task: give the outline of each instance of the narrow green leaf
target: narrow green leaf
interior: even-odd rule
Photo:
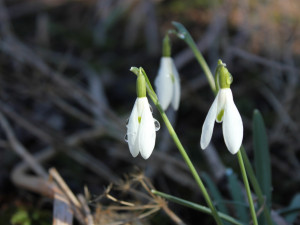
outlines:
[[[201,174],[204,181],[212,197],[214,203],[217,209],[221,212],[225,214],[229,215],[229,213],[227,207],[223,198],[217,187],[211,179],[207,173],[204,172]],[[227,225],[230,223],[224,221],[224,224]]]
[[[231,196],[233,200],[234,201],[241,204],[245,204],[246,205],[245,199],[243,196],[242,190],[238,180],[237,176],[233,171],[232,169],[227,169],[226,173],[228,178],[229,189]],[[235,210],[237,215],[240,220],[244,222],[248,222],[249,221],[249,217],[248,212],[246,207],[242,207],[238,204],[235,204]]]
[[[263,213],[268,225],[272,225],[274,224],[272,220],[269,208],[266,204],[265,206],[265,200],[259,184],[256,177],[253,169],[245,150],[243,146],[241,146],[240,150],[243,158],[244,160],[246,170],[249,177],[249,179],[256,195],[257,195],[258,201],[260,205],[264,205],[264,208]]]
[[[265,127],[263,119],[261,114],[258,110],[254,110],[253,117],[253,135],[254,157],[254,161],[256,172],[256,176],[260,186],[262,190],[262,192],[265,197],[265,203],[270,209],[271,205],[271,166],[269,150],[268,145],[268,141]],[[267,221],[260,215],[259,220],[260,224],[267,224]]]
[[[253,117],[253,134],[254,156],[254,160],[256,172],[256,176],[261,187],[262,191],[266,198],[266,202],[269,208],[271,205],[271,169],[270,156],[266,131],[263,119],[261,114],[258,110],[254,110]]]
[[[299,214],[300,210],[300,193],[299,193],[295,195],[292,200],[288,208],[288,209],[290,213],[287,214],[286,212],[284,213],[288,216],[285,216],[286,221],[292,224],[293,224],[295,220]]]
[[[168,200],[181,205],[200,211],[207,214],[212,214],[211,210],[209,208],[199,204],[182,199],[165,193],[154,190],[151,190],[151,192]],[[220,218],[225,220],[233,224],[239,225],[243,225],[244,224],[237,220],[232,217],[220,212],[218,212],[218,214],[220,217]]]

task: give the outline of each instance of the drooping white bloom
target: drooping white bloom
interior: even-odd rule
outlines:
[[[170,57],[162,57],[160,63],[158,74],[155,80],[156,91],[157,93],[158,99],[164,111],[165,110],[166,110],[171,103],[172,105],[174,110],[178,110],[180,99],[180,79],[179,75],[172,58]]]
[[[210,142],[212,135],[215,121],[220,123],[223,122],[222,127],[224,140],[226,145],[228,149],[232,154],[236,154],[241,146],[242,141],[243,137],[243,125],[241,117],[235,104],[233,100],[232,92],[230,88],[221,88],[218,93],[212,105],[209,110],[202,128],[202,131],[200,144],[202,149],[206,148]]]
[[[155,144],[156,134],[155,122],[157,122],[153,117],[149,105],[147,97],[138,97],[136,100],[128,122],[127,129],[127,138],[130,152],[134,158],[140,153],[144,159],[148,159],[152,153]]]

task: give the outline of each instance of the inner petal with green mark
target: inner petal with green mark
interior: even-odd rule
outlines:
[[[173,74],[170,74],[170,76],[173,84],[175,82],[175,78]]]
[[[138,117],[138,121],[140,124],[141,120],[141,116]]]
[[[222,109],[217,116],[217,120],[218,122],[222,121],[222,120],[224,113],[224,109]]]

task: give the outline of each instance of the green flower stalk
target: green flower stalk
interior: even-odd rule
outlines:
[[[217,95],[208,113],[202,128],[202,131],[200,143],[202,149],[205,149],[210,142],[214,125],[214,121],[219,122],[219,123],[223,122],[222,128],[223,132],[224,140],[228,150],[233,154],[237,154],[239,164],[249,203],[250,211],[254,225],[258,224],[249,184],[242,156],[240,150],[239,152],[242,143],[243,135],[243,125],[241,117],[233,101],[232,93],[230,87],[233,80],[231,75],[221,60],[219,60],[215,75],[215,81],[217,89]]]
[[[183,25],[177,22],[171,22],[177,30],[171,30],[170,33],[175,33],[178,37],[186,42],[193,52],[200,65],[204,71],[207,78],[212,91],[215,95],[219,92],[217,89],[218,85],[216,85],[211,72],[204,58],[201,53],[198,49],[193,39],[189,33]],[[260,205],[264,205],[264,215],[268,224],[269,225],[273,225],[271,216],[270,211],[267,205],[265,205],[265,200],[260,186],[258,182],[248,157],[242,145],[239,152],[238,150],[238,157],[240,157],[245,164],[248,175],[249,175],[250,181],[255,192],[258,197],[258,202],[259,200]],[[253,203],[251,207],[251,214],[253,219],[255,213]],[[257,224],[256,218],[252,220]],[[246,179],[247,174],[244,172],[244,176]],[[248,194],[251,198],[251,192],[250,194],[248,190]],[[249,184],[245,185],[249,187]],[[242,166],[244,165],[239,164]]]
[[[142,68],[139,69],[135,67],[133,67],[129,70],[131,71],[137,75],[139,75],[139,71],[142,71],[146,81],[147,87],[147,92],[149,96],[150,97],[160,113],[163,120],[174,142],[186,163],[190,170],[190,171],[194,178],[201,191],[206,202],[210,209],[215,220],[218,225],[222,225],[223,224],[209,195],[203,183],[194,166],[186,152],[170,122],[161,105],[155,93],[147,76],[145,72]]]

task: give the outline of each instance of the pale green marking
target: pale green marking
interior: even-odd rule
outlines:
[[[141,116],[138,117],[138,122],[141,123]]]
[[[222,120],[224,113],[224,109],[222,109],[217,116],[217,121],[222,121]]]
[[[175,84],[175,78],[173,74],[170,74],[170,76],[173,84],[174,82]]]

